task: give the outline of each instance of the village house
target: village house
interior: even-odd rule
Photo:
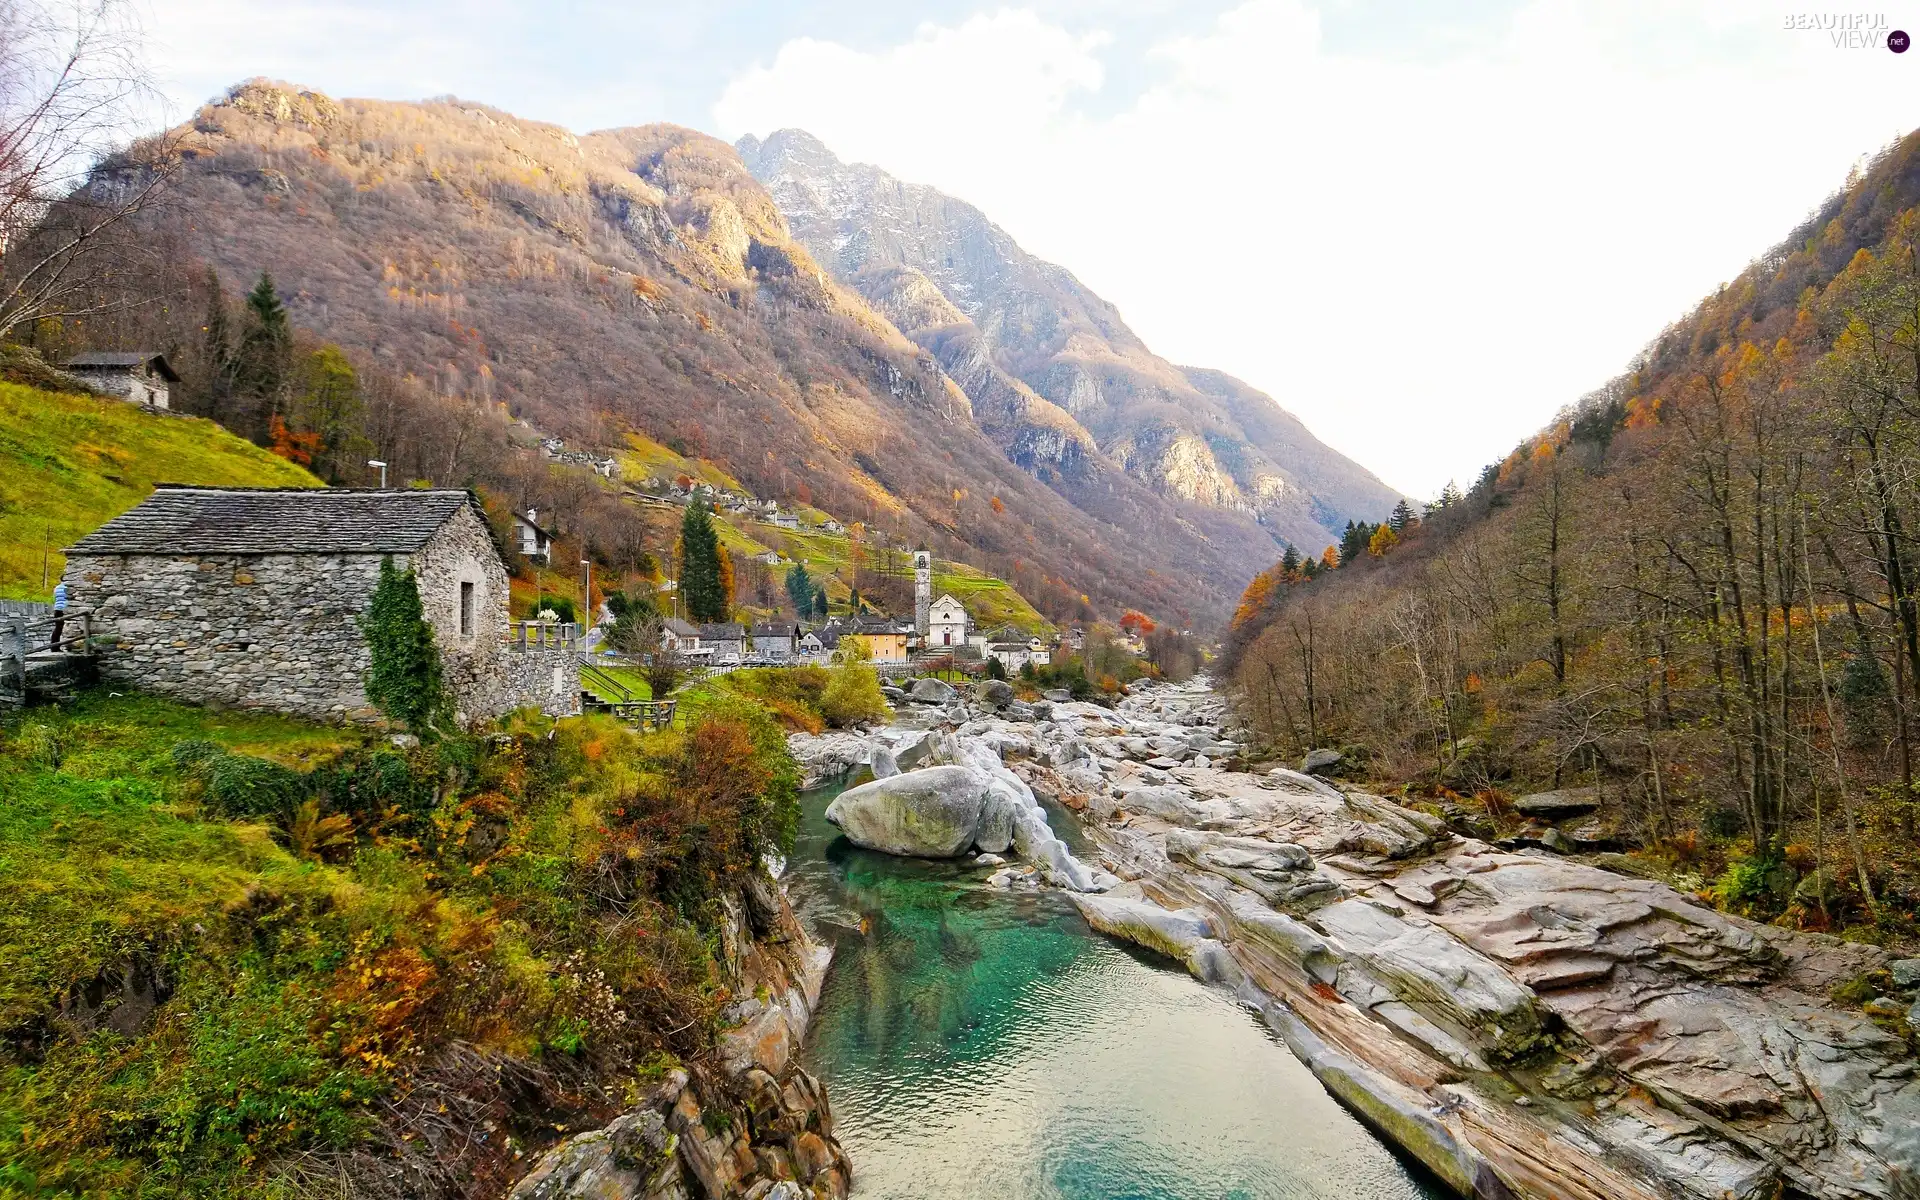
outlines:
[[[819,630],[805,632],[799,639],[797,652],[801,658],[816,662],[824,660],[828,653],[828,648]],[[835,640],[836,645],[838,640],[836,635]]]
[[[846,526],[830,517],[821,522],[818,528],[823,532],[835,534],[842,534],[846,532]]]
[[[669,618],[662,624],[661,637],[661,648],[670,653],[689,656],[702,648],[699,627],[678,618]]]
[[[869,659],[876,663],[907,662],[909,657],[909,639],[914,636],[913,627],[887,618],[872,616],[859,616],[841,631],[841,643],[855,641],[864,645]]]
[[[1029,664],[1037,667],[1050,664],[1051,652],[1037,637],[1023,640],[993,641],[987,644],[985,651],[987,657],[998,661],[1007,672],[1016,673]]]
[[[926,648],[932,650],[964,648],[967,644],[969,617],[965,606],[949,594],[944,593],[929,606]]]
[[[73,357],[64,364],[64,369],[80,377],[99,390],[119,396],[127,401],[158,409],[169,409],[169,385],[180,379],[163,355],[149,351],[122,352],[90,351]]]
[[[746,639],[741,626],[730,622],[703,625],[698,628],[701,648],[711,650],[711,661],[713,665],[728,665],[740,663],[746,656]]]
[[[520,554],[527,559],[535,560],[544,565],[551,565],[551,554],[555,533],[540,526],[537,522],[537,511],[530,508],[523,513],[517,512],[512,516]]]
[[[790,659],[795,655],[799,639],[799,630],[793,623],[757,623],[752,627],[753,654],[757,657],[778,661]]]
[[[512,638],[508,620],[508,575],[478,500],[467,490],[211,488],[161,484],[146,500],[68,548],[65,574],[70,608],[91,610],[93,630],[108,646],[99,659],[103,679],[188,701],[282,712],[316,719],[370,721],[378,718],[363,689],[371,658],[362,626],[386,559],[412,572],[442,659],[444,678],[463,720],[487,719],[527,706],[560,716],[580,711],[579,662],[572,627],[520,629]]]

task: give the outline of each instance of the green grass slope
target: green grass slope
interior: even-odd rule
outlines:
[[[151,413],[119,401],[53,393],[0,382],[0,598],[45,599],[65,566],[61,549],[143,500],[158,481],[236,486],[321,486],[313,474],[202,419]]]

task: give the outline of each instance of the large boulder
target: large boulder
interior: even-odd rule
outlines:
[[[974,842],[987,800],[987,781],[964,766],[936,766],[875,780],[841,793],[829,806],[825,817],[857,845],[898,855],[936,858],[955,857],[966,851]]]
[[[937,678],[925,677],[914,681],[910,690],[911,699],[928,704],[943,705],[956,698],[957,692],[951,685]]]
[[[1519,814],[1547,821],[1553,821],[1590,814],[1598,809],[1600,802],[1597,789],[1590,787],[1578,787],[1528,794],[1513,800],[1513,807]]]
[[[988,679],[976,685],[975,692],[976,699],[981,703],[996,709],[1004,709],[1013,702],[1014,694],[1011,685],[1003,680]]]
[[[1300,769],[1301,773],[1309,775],[1325,775],[1337,772],[1344,763],[1344,757],[1339,751],[1328,748],[1316,748],[1308,752],[1303,758]]]

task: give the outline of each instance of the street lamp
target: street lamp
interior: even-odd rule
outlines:
[[[584,589],[582,611],[581,633],[583,637],[591,628],[593,612],[591,602],[591,560],[584,557],[580,561],[583,571],[583,585]]]
[[[379,487],[384,490],[387,486],[387,462],[380,460],[367,460],[367,465],[371,467],[377,467],[380,471],[380,482]]]

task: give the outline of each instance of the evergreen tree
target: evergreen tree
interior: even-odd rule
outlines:
[[[1364,521],[1349,521],[1344,531],[1338,550],[1339,565],[1348,565],[1365,556],[1376,526]]]
[[[1288,544],[1283,555],[1280,563],[1282,575],[1290,577],[1296,574],[1301,568],[1301,557],[1293,545]]]
[[[203,332],[202,349],[206,370],[206,393],[205,402],[207,414],[218,422],[229,417],[234,385],[233,373],[236,357],[231,318],[225,293],[218,272],[209,267],[206,277],[208,304]]]
[[[785,580],[785,589],[797,615],[804,618],[808,615],[812,606],[814,583],[804,564],[796,564],[787,574]]]
[[[255,424],[263,431],[281,411],[288,389],[291,368],[292,338],[290,319],[269,274],[264,272],[246,299],[245,323],[235,356],[234,383],[236,393],[254,400]]]
[[[1404,533],[1409,525],[1413,524],[1415,520],[1413,509],[1406,499],[1402,498],[1394,507],[1387,522],[1388,526],[1396,535]]]
[[[825,589],[821,586],[816,588],[812,604],[813,615],[818,619],[824,621],[829,614],[828,599]]]
[[[689,500],[683,519],[681,534],[683,561],[679,587],[690,619],[697,622],[719,622],[727,618],[729,604],[722,573],[722,550],[703,496],[696,495]]]

